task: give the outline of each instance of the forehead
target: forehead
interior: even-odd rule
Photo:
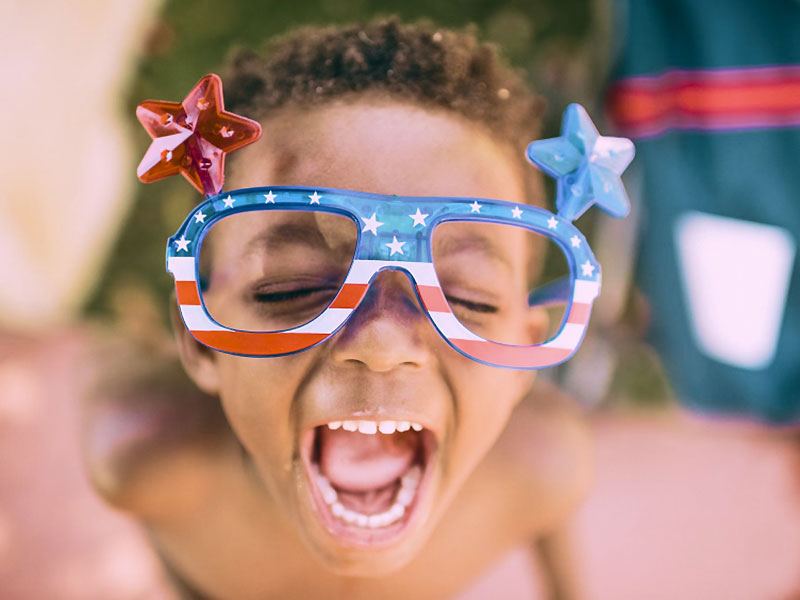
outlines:
[[[263,139],[243,151],[233,164],[228,188],[272,185],[293,185],[341,188],[381,194],[486,197],[524,203],[524,187],[518,165],[509,148],[500,145],[480,126],[454,114],[391,101],[362,99],[356,102],[331,104],[304,110],[288,110],[265,122]]]

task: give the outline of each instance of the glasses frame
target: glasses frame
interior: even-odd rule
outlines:
[[[456,351],[482,364],[515,369],[540,369],[557,365],[569,359],[577,350],[586,332],[593,302],[600,292],[601,270],[585,238],[570,221],[541,208],[485,198],[388,196],[328,188],[273,186],[240,189],[214,195],[193,210],[167,244],[166,267],[175,280],[177,302],[185,327],[198,342],[217,351],[248,357],[270,357],[294,354],[323,342],[342,328],[359,305],[376,275],[385,270],[401,270],[410,279],[419,303],[437,332]],[[276,332],[243,331],[221,325],[206,310],[199,284],[199,255],[205,235],[217,221],[236,213],[265,210],[292,210],[328,212],[348,217],[357,224],[358,236],[354,257],[343,284],[336,296],[320,315],[300,326]],[[520,346],[486,340],[468,330],[451,311],[434,269],[430,241],[436,226],[446,221],[472,221],[513,225],[547,236],[563,249],[572,276],[571,292],[560,330],[549,340],[537,345]]]

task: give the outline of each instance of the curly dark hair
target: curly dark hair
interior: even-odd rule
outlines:
[[[438,28],[426,20],[404,25],[395,16],[353,25],[299,28],[268,43],[263,54],[247,49],[238,49],[232,54],[224,71],[227,109],[264,120],[283,107],[305,107],[364,93],[376,93],[421,105],[449,110],[483,126],[495,140],[510,147],[524,164],[524,145],[540,136],[544,101],[528,88],[522,78],[504,63],[493,45],[478,41],[472,27],[460,31]],[[526,164],[522,171],[530,203],[541,204],[539,171]]]

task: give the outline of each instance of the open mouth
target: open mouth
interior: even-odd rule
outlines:
[[[387,420],[347,420],[330,422],[313,428],[303,437],[303,452],[314,505],[328,531],[347,543],[371,546],[390,543],[406,531],[418,512],[430,473],[437,442],[432,432],[414,422]]]

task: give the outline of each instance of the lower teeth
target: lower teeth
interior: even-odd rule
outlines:
[[[329,481],[318,469],[317,465],[313,465],[316,482],[325,503],[329,505],[333,515],[341,521],[348,524],[366,528],[376,528],[385,527],[399,521],[403,516],[407,507],[411,504],[415,496],[422,472],[420,467],[415,465],[401,478],[401,486],[391,507],[384,512],[372,515],[367,515],[345,508],[338,500],[338,494]]]

